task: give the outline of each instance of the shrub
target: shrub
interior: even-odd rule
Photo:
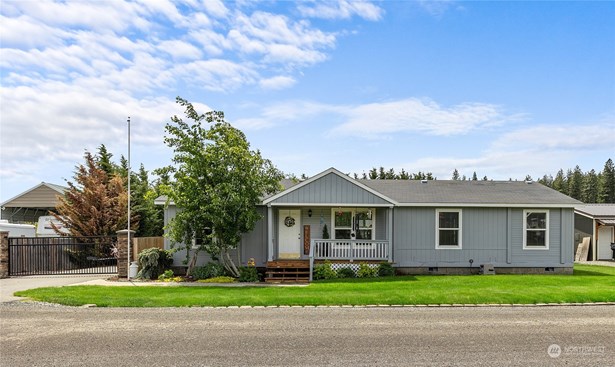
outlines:
[[[217,276],[219,277],[214,277],[206,279],[202,279],[196,281],[202,283],[231,283],[236,282],[236,279],[232,277],[226,276]]]
[[[337,273],[332,269],[330,261],[326,260],[323,264],[316,265],[314,268],[313,277],[314,280],[327,279],[333,279],[337,278]]]
[[[197,267],[193,268],[189,274],[193,279],[197,280],[223,276],[225,275],[225,270],[223,265],[219,263],[212,262],[208,262],[205,266]]]
[[[340,278],[354,278],[356,275],[353,269],[352,269],[348,267],[344,267],[337,270],[337,277]]]
[[[172,270],[165,270],[164,273],[158,276],[158,280],[164,281],[171,280],[174,276],[174,274]]]
[[[361,263],[357,272],[357,277],[362,278],[368,278],[377,277],[378,275],[378,268],[376,267],[371,267],[367,264],[365,263]]]
[[[239,282],[256,282],[260,281],[258,273],[257,268],[253,267],[239,267],[239,279],[238,277]]]
[[[172,265],[172,255],[167,251],[157,248],[148,248],[150,249],[145,249],[139,253],[138,260],[140,270],[137,275],[138,278],[153,279],[157,279],[160,274],[161,274]]]
[[[378,275],[381,276],[394,276],[395,274],[395,270],[391,264],[387,262],[383,262],[379,264],[378,269]]]

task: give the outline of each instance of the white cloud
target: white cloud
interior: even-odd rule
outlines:
[[[356,15],[367,20],[374,21],[380,20],[384,14],[384,10],[371,2],[351,0],[352,1],[342,0],[337,1],[319,1],[312,3],[308,2],[299,4],[297,8],[303,16],[316,18],[333,19],[348,19]]]
[[[261,79],[259,83],[263,89],[276,90],[280,89],[284,89],[290,87],[296,83],[296,81],[294,78],[286,76],[276,76],[271,78],[265,79]]]
[[[521,116],[506,115],[499,106],[483,103],[464,103],[446,108],[429,99],[422,99],[410,98],[403,100],[368,104],[352,107],[345,111],[347,118],[345,122],[331,130],[331,135],[335,136],[342,135],[369,138],[378,138],[384,135],[402,132],[415,132],[440,136],[464,134],[477,129],[495,126],[505,121],[517,119]]]
[[[518,128],[500,135],[491,144],[468,151],[472,154],[468,157],[426,157],[405,163],[404,167],[410,167],[414,170],[432,171],[439,179],[450,179],[454,169],[458,169],[460,173],[470,177],[475,170],[480,177],[487,175],[490,179],[505,180],[510,178],[522,180],[528,174],[532,175],[534,179],[538,179],[544,174],[553,174],[561,168],[571,167],[578,164],[582,156],[598,151],[604,152],[604,156],[609,157],[613,150],[613,140],[604,137],[615,136],[615,120],[610,120],[594,125],[551,125],[543,124],[525,128]]]
[[[167,40],[161,42],[158,46],[159,50],[167,53],[172,56],[174,60],[194,60],[199,59],[202,55],[201,51],[198,48],[191,44],[181,40]]]

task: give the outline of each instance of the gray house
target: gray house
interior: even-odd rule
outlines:
[[[312,261],[330,260],[336,266],[355,266],[359,262],[391,261],[399,273],[467,273],[475,271],[481,264],[492,264],[498,272],[544,272],[571,273],[573,264],[574,208],[580,202],[537,183],[504,181],[447,181],[357,180],[331,168],[264,200],[258,209],[263,216],[253,231],[244,235],[238,256],[244,264],[252,257],[258,267],[267,267],[269,276],[276,274],[276,269],[293,267],[292,273],[298,273]],[[177,208],[170,204],[165,211],[165,224],[175,215]]]

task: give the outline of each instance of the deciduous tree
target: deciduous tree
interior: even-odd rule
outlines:
[[[187,251],[189,270],[194,266],[198,252],[203,249],[222,262],[227,270],[238,276],[238,269],[228,253],[239,246],[242,234],[251,231],[260,217],[256,209],[264,194],[271,194],[281,189],[279,182],[284,175],[268,160],[263,158],[259,151],[250,150],[250,145],[243,133],[225,121],[223,111],[213,111],[199,115],[191,103],[178,97],[176,102],[184,107],[189,123],[174,115],[166,126],[165,144],[174,149],[173,162],[175,166],[169,168],[175,178],[168,196],[180,209],[177,215],[169,224],[169,236],[175,244]],[[198,244],[197,249],[193,251],[193,243]]]

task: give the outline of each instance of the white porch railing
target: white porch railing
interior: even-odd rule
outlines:
[[[348,260],[352,261],[357,260],[381,260],[385,261],[390,260],[390,242],[386,240],[341,240],[319,239],[312,239],[309,253],[310,265],[310,281],[312,280],[314,260]]]

